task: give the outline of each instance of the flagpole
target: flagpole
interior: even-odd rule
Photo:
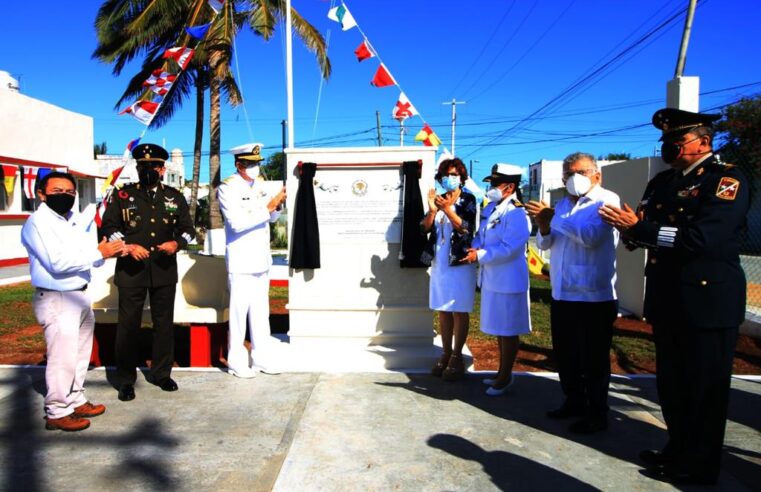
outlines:
[[[294,130],[295,126],[294,121],[293,96],[293,84],[292,61],[292,29],[291,6],[291,0],[286,0],[286,73],[287,95],[287,118],[288,140],[287,145],[289,150],[294,148]]]

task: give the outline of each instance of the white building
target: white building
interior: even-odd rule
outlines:
[[[0,190],[0,266],[28,263],[27,254],[20,241],[20,231],[25,221],[34,210],[35,200],[24,197],[24,184],[33,198],[36,174],[47,169],[70,171],[77,179],[78,198],[77,205],[81,211],[95,202],[95,178],[101,177],[93,161],[93,117],[72,112],[22,94],[18,90],[18,83],[6,72],[0,71],[0,163],[3,174],[3,185]]]

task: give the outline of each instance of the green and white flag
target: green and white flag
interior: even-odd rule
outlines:
[[[328,18],[341,24],[343,31],[346,31],[356,26],[357,24],[347,7],[343,3],[339,6],[330,9],[328,13]]]

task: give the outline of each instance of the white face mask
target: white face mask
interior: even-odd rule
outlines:
[[[257,165],[256,166],[250,167],[245,168],[245,172],[246,176],[248,176],[249,179],[254,180],[260,175],[260,167],[261,166]]]
[[[592,186],[591,180],[587,177],[583,175],[579,174],[575,174],[567,179],[566,184],[566,188],[569,193],[574,196],[578,197],[583,196],[588,193]]]
[[[492,187],[487,191],[486,196],[491,202],[498,202],[502,200],[503,194],[502,190],[499,188],[494,188]]]

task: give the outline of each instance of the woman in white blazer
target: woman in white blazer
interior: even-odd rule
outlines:
[[[519,199],[519,185],[522,171],[518,166],[502,163],[493,165],[491,175],[483,179],[492,185],[486,194],[490,202],[483,210],[478,231],[468,254],[462,261],[470,263],[478,262],[480,266],[479,283],[481,290],[481,331],[497,337],[500,351],[500,366],[496,377],[484,380],[489,386],[486,392],[492,396],[502,395],[513,382],[512,369],[519,348],[519,335],[529,333],[531,329],[529,310],[529,285],[526,249],[531,229],[531,222]]]

